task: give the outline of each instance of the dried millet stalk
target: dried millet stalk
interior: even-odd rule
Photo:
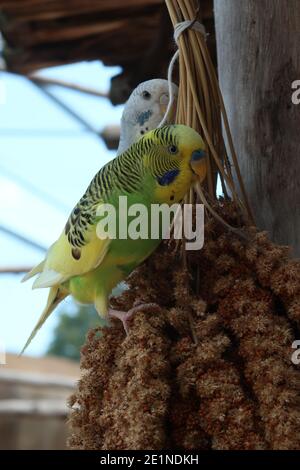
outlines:
[[[83,348],[81,366],[84,370],[84,374],[79,383],[78,391],[70,400],[70,406],[78,406],[72,414],[70,421],[73,434],[68,445],[73,448],[98,449],[159,449],[166,446],[166,436],[164,423],[170,391],[168,380],[168,362],[165,357],[169,346],[163,335],[158,335],[164,324],[163,314],[159,315],[152,311],[151,319],[146,321],[145,313],[137,313],[133,321],[130,337],[126,338],[117,321],[111,329],[103,328],[103,337],[99,343],[95,343],[93,335],[89,334],[88,341],[92,344]],[[94,347],[100,352],[110,350],[114,352],[111,356],[110,370],[106,369],[106,364],[101,362],[97,356],[98,361],[92,362],[95,358]],[[116,335],[117,340],[112,341],[110,336],[120,330],[122,335]]]
[[[120,308],[128,309],[138,302],[157,302],[161,308],[160,312],[138,313],[133,320],[129,337],[125,338],[120,324],[114,323],[112,329],[104,329],[103,339],[99,339],[96,333],[90,333],[82,353],[81,365],[84,375],[70,403],[79,407],[72,412],[70,421],[73,433],[69,444],[74,448],[99,449],[169,448],[194,449],[300,449],[299,381],[300,371],[291,363],[292,341],[297,338],[296,323],[299,318],[300,262],[289,260],[287,248],[273,245],[264,234],[248,228],[249,243],[227,231],[212,219],[208,219],[205,228],[205,244],[201,251],[188,254],[191,277],[181,266],[179,256],[166,244],[162,244],[158,251],[131,275],[128,281],[130,289],[112,303]],[[240,213],[233,204],[221,203],[222,216],[233,226],[241,226]],[[197,269],[200,275],[197,296],[194,291]],[[197,343],[192,341],[191,324]]]
[[[182,396],[187,400],[196,393],[199,403],[197,414],[200,419],[198,426],[202,428],[206,435],[210,437],[212,449],[261,449],[266,448],[266,444],[258,432],[254,408],[254,404],[249,400],[244,391],[241,383],[239,371],[232,362],[224,358],[224,354],[231,344],[230,340],[223,330],[217,315],[210,315],[205,319],[197,319],[195,325],[196,334],[199,342],[197,346],[187,337],[183,338],[174,346],[171,357],[172,364],[176,369],[178,386]]]
[[[290,357],[293,337],[287,319],[276,316],[276,311],[272,310],[272,300],[271,295],[267,296],[265,291],[258,288],[247,280],[236,284],[230,290],[225,298],[221,300],[217,313],[239,341],[237,352],[244,361],[244,375],[257,399],[259,406],[259,411],[265,430],[265,436],[272,449],[291,449],[300,447],[300,436],[299,431],[300,413],[294,405],[299,399],[299,387]],[[287,401],[282,400],[282,394],[288,393],[291,400]],[[279,423],[285,423],[285,427],[281,428]]]
[[[100,422],[106,430],[102,449],[159,449],[166,446],[165,419],[170,392],[169,379],[169,365],[166,357],[169,345],[162,331],[164,324],[163,312],[155,313],[150,311],[151,316],[147,321],[145,313],[137,314],[133,321],[132,332],[120,345],[116,360],[116,371],[111,378],[102,403],[103,407]]]
[[[77,391],[69,398],[69,406],[73,409],[70,422],[73,433],[68,442],[68,445],[73,448],[89,450],[98,450],[102,448],[102,441],[103,431],[99,423],[99,408],[103,399],[103,395],[109,381],[114,363],[114,356],[117,350],[118,344],[123,336],[122,328],[118,325],[112,329],[107,328],[102,330],[103,336],[99,335],[101,328],[90,330],[87,336],[86,344],[83,346],[81,354],[81,368],[84,373],[78,384]]]
[[[199,400],[195,393],[191,394],[187,397],[182,397],[178,391],[176,392],[176,387],[175,385],[172,394],[172,405],[169,412],[169,426],[173,448],[179,449],[190,450],[199,449],[203,450],[211,448],[210,438],[206,435],[201,426],[201,419],[199,413]]]
[[[251,392],[258,403],[258,409],[264,428],[264,435],[270,447],[274,449],[300,449],[300,415],[298,408],[300,393],[299,383],[300,375],[291,362],[291,345],[295,338],[293,326],[288,319],[292,312],[284,310],[283,306],[296,305],[300,284],[300,262],[288,260],[288,251],[286,247],[278,247],[271,243],[263,233],[254,234],[251,243],[246,244],[225,234],[217,235],[218,228],[216,225],[215,230],[216,236],[210,239],[208,250],[204,247],[197,262],[201,265],[214,258],[218,261],[213,265],[208,290],[210,300],[216,303],[218,316],[236,344],[236,352],[242,360],[242,371]],[[205,292],[200,289],[200,292],[205,299]]]
[[[291,320],[297,323],[298,327],[300,327],[300,285],[299,281],[300,277],[300,260],[289,260],[288,262],[282,265],[276,270],[272,274],[270,281],[270,286],[272,290],[282,301]]]

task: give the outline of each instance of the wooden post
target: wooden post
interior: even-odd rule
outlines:
[[[215,0],[215,14],[219,77],[231,128],[246,188],[258,227],[269,231],[270,236],[275,242],[292,245],[294,255],[300,255],[300,106],[292,103],[292,82],[300,79],[300,0]]]

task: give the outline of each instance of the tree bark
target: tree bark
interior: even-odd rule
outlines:
[[[215,14],[219,77],[235,145],[239,158],[242,173],[258,227],[269,231],[271,237],[275,242],[292,245],[294,255],[300,256],[300,106],[292,103],[292,82],[300,79],[300,0],[214,0]]]

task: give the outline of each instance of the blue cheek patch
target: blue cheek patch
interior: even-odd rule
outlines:
[[[137,117],[137,121],[140,126],[143,126],[149,119],[153,113],[151,110],[150,110],[143,112],[138,115]]]
[[[174,169],[167,172],[162,176],[157,178],[158,183],[162,186],[166,186],[172,183],[178,175],[179,174],[179,170],[178,169]]]
[[[193,152],[192,155],[191,161],[193,162],[198,161],[207,156],[206,152],[203,150],[197,150]]]

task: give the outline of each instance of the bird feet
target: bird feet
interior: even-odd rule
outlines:
[[[147,304],[142,304],[134,307],[127,311],[128,312],[118,310],[110,309],[109,308],[108,314],[110,317],[117,318],[122,322],[125,331],[127,336],[129,333],[129,324],[128,324],[130,320],[136,312],[155,308],[155,309],[159,308],[157,304],[153,303],[145,303]]]

